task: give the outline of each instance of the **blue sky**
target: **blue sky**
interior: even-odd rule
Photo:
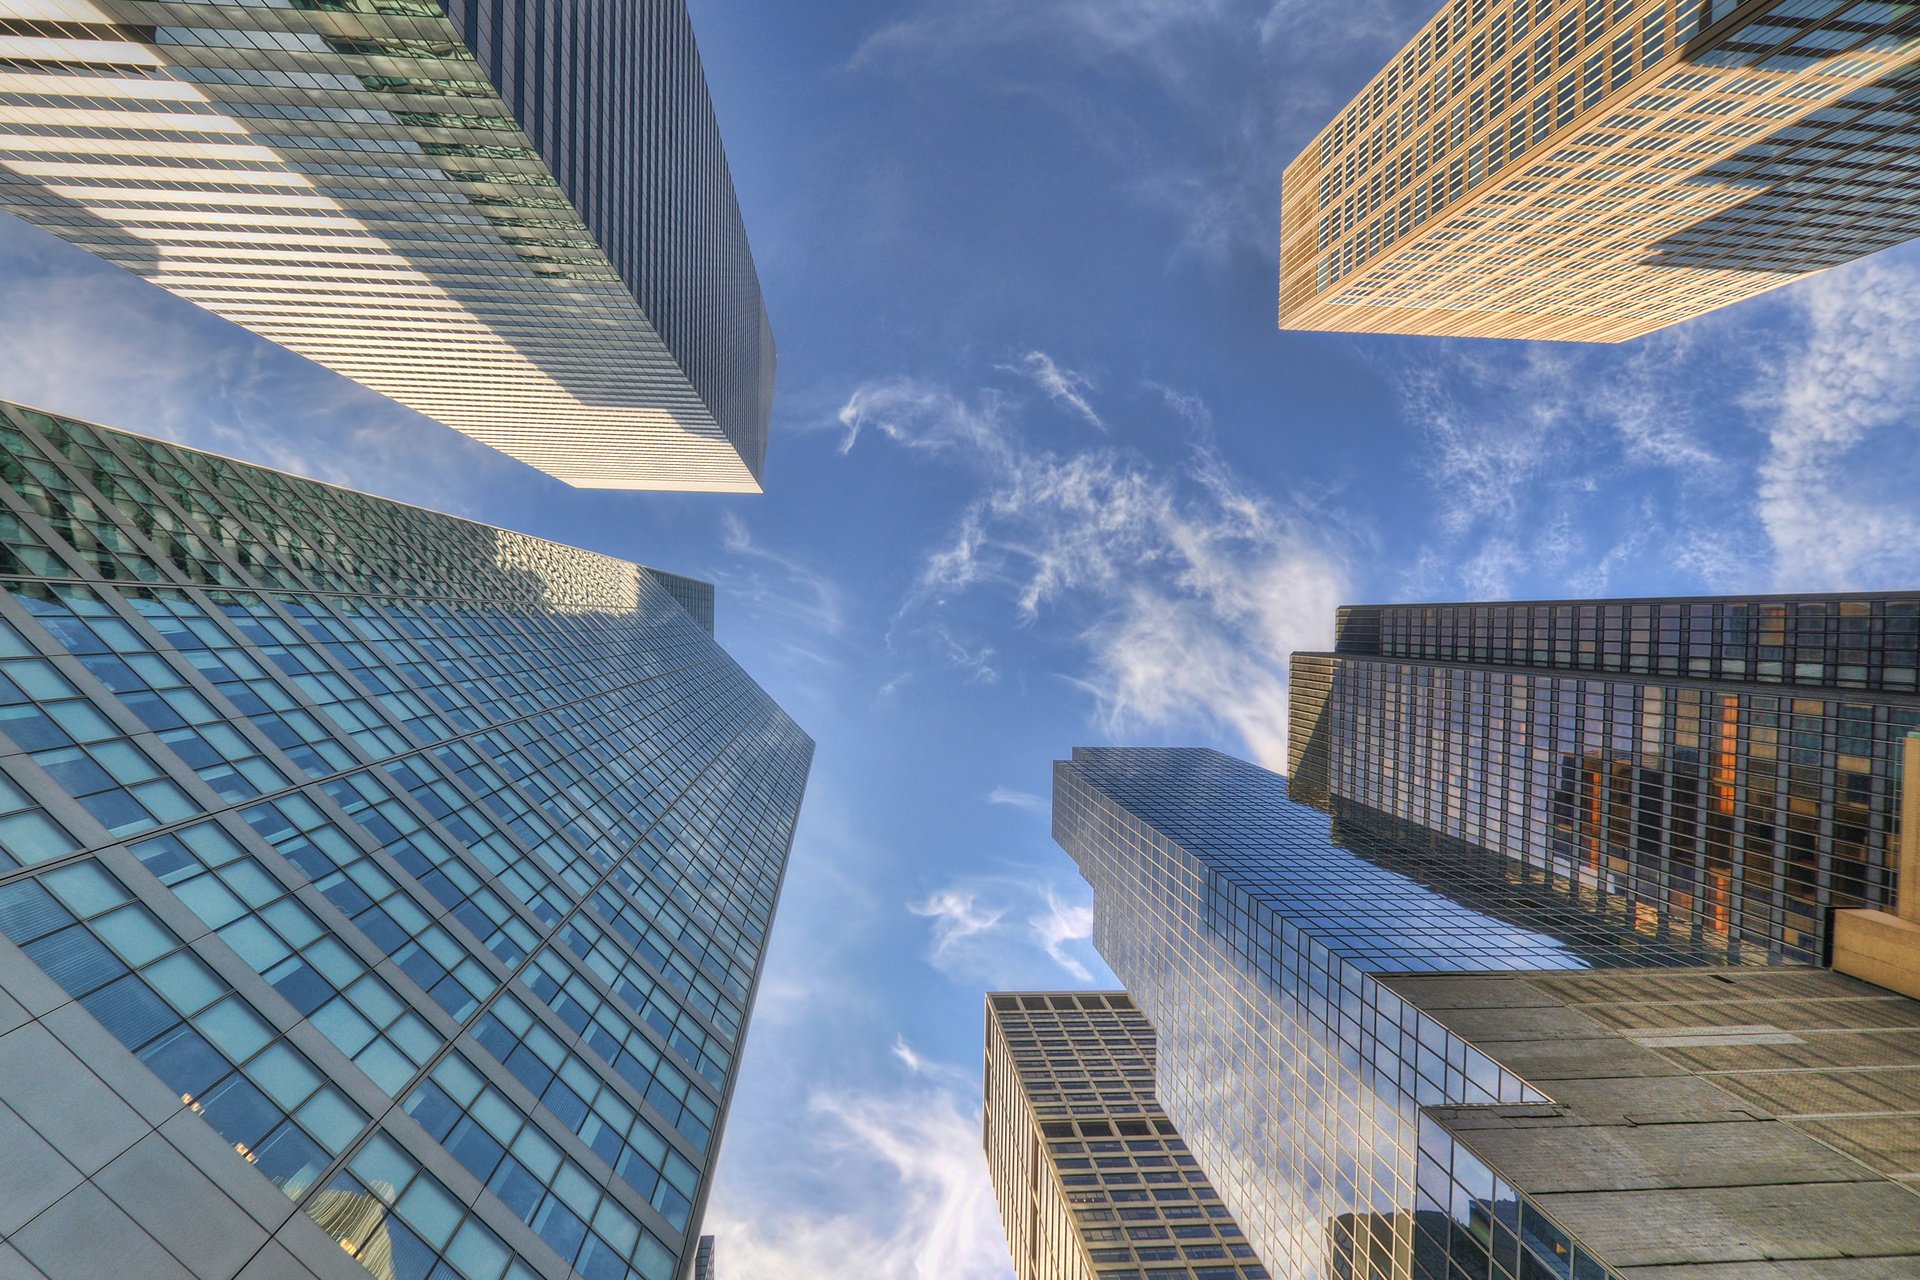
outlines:
[[[1277,765],[1283,754],[1286,652],[1326,644],[1339,601],[1912,586],[1919,544],[1920,252],[1900,250],[1621,348],[1283,334],[1273,328],[1278,177],[1284,163],[1431,11],[1371,0],[840,0],[832,5],[696,0],[691,3],[783,357],[766,497],[577,493],[10,220],[0,226],[0,394],[714,579],[723,641],[820,743],[710,1216],[727,1273],[764,1279],[985,1280],[1010,1275],[979,1152],[977,1107],[983,989],[1112,984],[1090,946],[1086,887],[1047,836],[1049,761],[1086,742],[1196,743]]]

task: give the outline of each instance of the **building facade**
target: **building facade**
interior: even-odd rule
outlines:
[[[1154,1280],[1268,1280],[1268,1274],[1154,1097],[1155,1038],[1153,1028],[1125,993],[993,993],[987,1002],[983,1135],[989,1169],[1018,1280],[1140,1280],[1143,1266]]]
[[[1512,975],[1403,975],[1386,979],[1395,991],[1552,1096],[1549,1104],[1500,1108],[1439,1106],[1422,1109],[1412,1221],[1416,1273],[1447,1280],[1568,1273],[1581,1280],[1580,1257],[1596,1260],[1588,1274],[1631,1280],[1680,1274],[1778,1276],[1828,1280],[1920,1273],[1920,1097],[1911,1084],[1920,1070],[1920,1002],[1822,969],[1777,966],[1734,970],[1622,970]]]
[[[1055,768],[1054,832],[1095,890],[1094,941],[1158,1033],[1157,1096],[1260,1258],[1277,1273],[1309,1280],[1654,1280],[1687,1268],[1773,1260],[1777,1274],[1807,1280],[1906,1274],[1920,1263],[1920,1216],[1897,1134],[1920,1118],[1902,1074],[1920,1056],[1920,1005],[1817,970],[1719,969],[1714,953],[1678,930],[1636,926],[1630,894],[1610,881],[1585,884],[1345,802],[1332,815],[1290,799],[1286,779],[1211,751],[1081,748]],[[1826,1133],[1781,1118],[1819,1123],[1822,1090],[1858,1146],[1837,1158]],[[1870,1118],[1893,1098],[1892,1150],[1875,1158]],[[1715,1072],[1751,1068],[1750,1091],[1723,1089]]]
[[[237,4],[197,0],[7,0],[0,4],[0,206],[169,290],[571,484],[596,488],[758,491],[774,376],[774,345],[684,1],[383,0],[379,3]]]
[[[673,1280],[691,1273],[699,1220],[811,756],[811,743],[675,598],[711,605],[710,591],[618,560],[11,405],[0,409],[0,1034],[0,1268],[27,1277],[377,1276],[380,1280]]]
[[[1920,86],[1920,54],[1908,9],[1862,0],[1451,0],[1286,169],[1282,199],[1280,322],[1283,328],[1614,342],[1629,339],[1920,235],[1920,161],[1911,91]]]
[[[1350,607],[1341,611],[1335,653],[1293,656],[1290,761],[1295,797],[1326,806],[1353,803],[1581,884],[1604,885],[1628,906],[1624,927],[1662,929],[1724,963],[1824,962],[1833,910],[1889,905],[1894,890],[1903,738],[1920,727],[1920,594]]]

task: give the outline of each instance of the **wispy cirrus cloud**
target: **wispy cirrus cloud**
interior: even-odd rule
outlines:
[[[918,0],[864,36],[848,61],[854,71],[922,73],[943,68],[968,77],[975,90],[992,87],[1047,106],[1094,152],[1111,158],[1117,190],[1165,220],[1173,231],[1167,265],[1246,266],[1274,258],[1281,170],[1355,86],[1354,76],[1379,65],[1406,37],[1403,16],[1386,0],[973,0]]]
[[[968,939],[994,929],[1006,913],[1005,908],[991,909],[980,906],[974,892],[949,888],[938,891],[919,901],[907,904],[910,913],[933,920],[933,940],[931,959],[937,965]]]
[[[1536,343],[1477,350],[1435,341],[1435,358],[1401,369],[1398,380],[1403,418],[1416,433],[1433,537],[1402,580],[1404,593],[1488,599],[1532,591],[1558,595],[1604,593],[1623,572],[1661,559],[1664,572],[1688,565],[1717,575],[1711,585],[1732,587],[1742,571],[1723,536],[1740,515],[1743,460],[1714,447],[1696,419],[1696,397],[1725,397],[1730,384],[1725,361],[1700,370],[1703,330],[1684,328],[1642,338],[1631,351],[1563,349]]]
[[[745,520],[730,510],[721,515],[721,544],[734,559],[728,569],[715,576],[724,580],[730,596],[753,605],[764,620],[826,636],[840,636],[846,629],[845,593],[832,579],[793,557],[771,550],[755,541]]]
[[[909,912],[933,920],[927,961],[948,976],[997,988],[1049,985],[1062,973],[1080,983],[1092,982],[1097,958],[1090,945],[1094,909],[1083,885],[1077,893],[1063,893],[1040,874],[1024,870],[1013,873],[965,877],[908,906]]]
[[[1092,970],[1067,948],[1068,943],[1088,943],[1092,937],[1093,909],[1091,902],[1062,900],[1049,885],[1046,891],[1046,911],[1029,917],[1029,925],[1034,935],[1054,961],[1080,981],[1089,983],[1093,977]]]
[[[1773,580],[1781,590],[1862,589],[1910,585],[1920,549],[1920,510],[1914,502],[1913,481],[1920,473],[1920,266],[1875,260],[1819,277],[1798,289],[1794,299],[1806,339],[1781,364],[1777,382],[1750,401],[1765,423],[1766,447],[1756,478],[1759,513],[1774,552]]]
[[[914,1081],[904,1088],[815,1093],[794,1124],[810,1157],[809,1180],[817,1186],[859,1186],[859,1196],[839,1199],[845,1208],[815,1213],[792,1207],[788,1197],[759,1200],[751,1189],[722,1184],[704,1228],[718,1237],[723,1272],[765,1280],[815,1280],[829,1276],[857,1276],[865,1280],[1006,1280],[1011,1275],[998,1213],[979,1143],[978,1082],[959,1069],[928,1061],[900,1038],[893,1051]]]
[[[1044,814],[1050,812],[1050,802],[1044,797],[1001,785],[997,785],[985,796],[989,804],[1011,807],[1034,813]]]
[[[964,5],[928,1],[879,27],[863,40],[852,57],[853,66],[944,57],[995,47],[1045,50],[1077,61],[1120,56],[1158,69],[1166,69],[1167,43],[1229,22],[1255,32],[1270,10],[1270,0],[972,0]]]
[[[1094,389],[1089,379],[1079,373],[1061,366],[1045,353],[1036,350],[1027,352],[1018,368],[1053,400],[1094,427],[1104,430],[1105,424],[1086,396]]]
[[[850,395],[839,416],[847,449],[869,434],[973,472],[979,493],[957,516],[950,538],[924,555],[917,588],[902,608],[899,631],[930,630],[951,645],[963,624],[953,603],[969,596],[998,601],[1026,628],[1043,622],[1066,633],[1084,655],[1084,667],[1066,676],[1092,696],[1097,717],[1107,732],[1201,724],[1225,726],[1261,761],[1277,765],[1285,756],[1287,657],[1292,650],[1322,646],[1346,578],[1340,555],[1316,530],[1311,510],[1281,505],[1245,486],[1213,445],[1204,403],[1156,387],[1148,404],[1185,422],[1190,444],[1176,466],[1159,465],[1114,445],[1058,451],[1036,444],[1023,421],[1023,403],[991,384],[965,396],[941,385],[900,377],[865,383]]]
[[[1640,339],[1628,349],[1569,350],[1530,344],[1425,362],[1400,376],[1403,415],[1420,434],[1424,471],[1433,498],[1432,541],[1405,580],[1408,593],[1493,598],[1527,592],[1600,596],[1629,578],[1658,588],[1729,591],[1872,589],[1910,578],[1920,521],[1909,492],[1920,454],[1920,258],[1895,253],[1827,272],[1746,309],[1709,316]]]

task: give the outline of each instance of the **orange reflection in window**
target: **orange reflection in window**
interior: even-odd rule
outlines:
[[[1731,816],[1734,811],[1735,784],[1738,747],[1738,695],[1728,695],[1721,698],[1721,713],[1717,747],[1714,758],[1713,778],[1715,807],[1722,814]]]

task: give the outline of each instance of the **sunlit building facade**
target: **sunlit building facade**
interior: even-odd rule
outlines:
[[[0,1010],[0,1270],[56,1280],[261,1275],[399,1280],[677,1280],[691,1273],[699,1221],[810,760],[812,744],[675,598],[711,605],[710,591],[625,562],[123,433],[5,405],[0,416]]]
[[[1293,656],[1289,773],[1296,798],[1323,805],[1356,804],[1617,896],[1630,905],[1623,927],[1661,931],[1726,963],[1823,962],[1833,909],[1887,906],[1894,886],[1902,738],[1920,727],[1920,594],[1347,607],[1340,612],[1335,653]]]
[[[983,1135],[989,1169],[1018,1280],[1138,1280],[1143,1266],[1154,1280],[1270,1280],[1262,1265],[1154,1097],[1155,1031],[1124,992],[992,993],[987,1002]]]
[[[241,4],[194,0],[0,0],[0,207],[233,321],[569,483],[590,488],[758,491],[764,460],[776,355],[684,0],[381,0]]]
[[[1328,813],[1290,798],[1286,779],[1216,752],[1184,749],[1079,749],[1055,768],[1054,833],[1094,888],[1094,942],[1157,1032],[1156,1096],[1259,1257],[1277,1275],[1313,1280],[1622,1280],[1770,1260],[1786,1276],[1898,1275],[1920,1264],[1920,1214],[1903,1135],[1920,1130],[1920,1111],[1896,1075],[1920,1064],[1920,1004],[1819,969],[1724,967],[1680,931],[1636,928],[1631,895],[1609,882],[1585,883],[1345,803]]]
[[[1280,322],[1282,328],[1613,342],[1626,340],[1920,235],[1920,151],[1909,97],[1920,84],[1920,47],[1906,6],[1860,0],[1451,0],[1285,170],[1282,199]]]

